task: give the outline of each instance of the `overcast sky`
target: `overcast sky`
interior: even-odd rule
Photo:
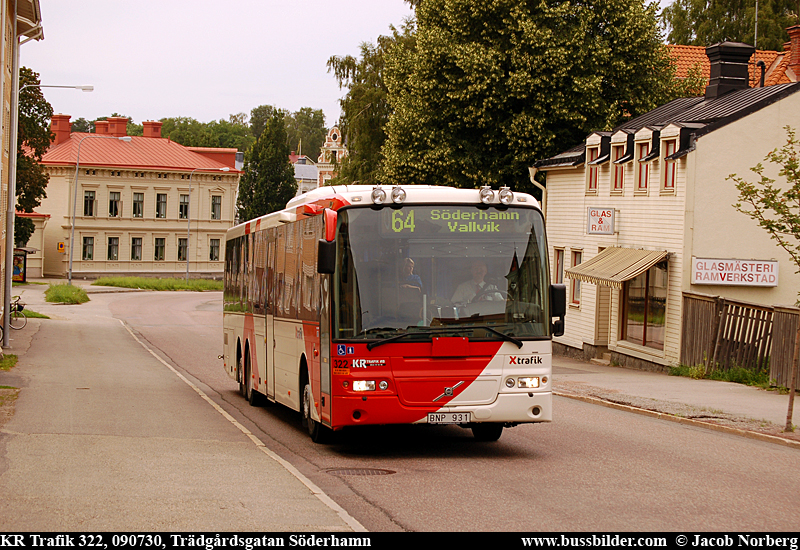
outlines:
[[[330,55],[358,55],[361,42],[375,42],[379,35],[388,34],[390,25],[399,26],[412,12],[404,0],[228,0],[40,0],[45,40],[29,42],[21,47],[21,64],[39,73],[43,85],[94,85],[94,92],[53,89],[42,90],[56,112],[92,120],[116,112],[133,118],[136,123],[168,117],[191,117],[203,122],[227,118],[231,113],[249,112],[256,106],[268,104],[295,111],[305,106],[324,110],[328,127],[336,123],[340,112],[338,100],[344,95],[325,65]]]
[[[94,85],[94,93],[55,89],[43,89],[55,112],[92,120],[115,112],[131,117],[136,123],[168,117],[190,117],[203,122],[217,120],[267,104],[294,111],[306,106],[324,110],[328,127],[335,125],[340,113],[338,100],[344,95],[325,65],[330,55],[358,55],[361,42],[375,42],[379,35],[388,34],[390,25],[399,27],[412,11],[404,0],[230,0],[224,3],[217,0],[40,0],[45,40],[28,42],[21,47],[21,64],[39,73],[42,85]]]

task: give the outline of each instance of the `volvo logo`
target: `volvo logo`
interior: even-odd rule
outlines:
[[[461,386],[465,381],[461,381],[451,387],[445,387],[444,392],[440,395],[431,401],[435,402],[445,397],[452,397],[454,394],[454,390]]]

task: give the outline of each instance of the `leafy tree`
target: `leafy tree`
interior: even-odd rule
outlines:
[[[392,48],[387,54],[384,77],[393,111],[388,123],[381,179],[386,183],[431,183],[470,187],[506,185],[521,190],[532,190],[527,169],[533,162],[581,142],[590,131],[612,128],[625,117],[639,115],[667,101],[674,72],[658,31],[655,4],[644,6],[641,0],[589,0],[582,2],[527,0],[423,0],[416,7],[417,29],[415,41]]]
[[[29,213],[41,204],[41,200],[46,197],[46,188],[49,177],[39,162],[51,144],[51,133],[49,127],[49,122],[53,114],[53,109],[44,97],[40,87],[39,74],[26,67],[21,67],[20,72],[19,116],[17,148],[16,191],[16,210]],[[25,246],[33,233],[34,227],[33,221],[27,218],[15,217],[15,245]]]
[[[287,142],[291,150],[304,153],[316,163],[321,148],[325,142],[326,133],[325,118],[322,109],[313,109],[309,107],[303,107],[298,111],[286,114],[284,118],[287,132]]]
[[[765,157],[765,162],[770,162],[778,168],[778,176],[785,178],[785,184],[776,184],[776,180],[765,175],[765,166],[761,163],[750,169],[760,178],[754,184],[735,174],[730,175],[727,179],[734,181],[739,192],[739,201],[733,206],[736,210],[745,214],[758,223],[782,249],[790,255],[800,274],[800,140],[796,136],[796,131],[790,127],[785,126],[788,136],[786,145],[771,152]],[[785,431],[793,431],[792,423],[794,396],[799,368],[798,361],[800,342],[800,324],[795,339],[793,362],[793,369],[790,385],[790,396]]]
[[[162,125],[161,132],[162,136],[188,147],[214,147],[235,148],[241,151],[247,150],[255,140],[246,119],[247,115],[243,113],[235,115],[230,115],[229,120],[222,120],[203,123],[189,117],[161,118]]]
[[[239,220],[249,220],[280,209],[295,195],[297,188],[293,168],[289,161],[289,149],[284,121],[280,111],[276,110],[266,122],[264,129],[253,145],[246,153],[243,173],[239,186],[239,194],[237,202]]]
[[[332,56],[327,63],[328,71],[333,73],[341,88],[347,88],[348,92],[340,102],[342,113],[339,126],[348,148],[348,155],[340,166],[338,179],[348,182],[375,183],[383,160],[381,150],[386,138],[385,127],[391,113],[388,97],[388,91],[384,80],[385,58],[387,52],[400,41],[408,48],[413,47],[414,25],[410,20],[399,31],[392,27],[392,36],[379,36],[376,45],[362,42],[360,59],[350,56]]]
[[[675,0],[672,4],[666,7],[659,16],[661,21],[668,31],[667,39],[669,43],[677,44],[707,46],[727,40],[755,44],[755,0]],[[798,0],[759,0],[758,13],[758,49],[782,51],[784,42],[788,41],[787,28],[798,23]]]
[[[260,136],[269,121],[277,112],[281,117],[285,117],[288,113],[288,111],[269,105],[262,105],[252,109],[250,117],[250,126],[252,134],[255,138],[261,137]]]
[[[72,121],[70,130],[71,132],[86,133],[91,133],[95,131],[94,121],[88,121],[83,117],[75,119],[77,120]]]

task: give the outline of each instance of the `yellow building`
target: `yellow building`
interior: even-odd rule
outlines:
[[[222,277],[225,233],[234,223],[236,195],[240,173],[235,167],[236,149],[185,147],[161,136],[161,122],[144,121],[144,136],[127,136],[127,118],[113,116],[104,122],[96,122],[96,134],[70,133],[69,115],[54,115],[52,119],[53,144],[41,161],[50,176],[46,197],[37,211],[51,216],[44,230],[44,276],[67,276],[71,258],[73,278],[87,278],[115,274],[183,277],[188,268],[191,277]],[[74,247],[71,242],[74,215]]]

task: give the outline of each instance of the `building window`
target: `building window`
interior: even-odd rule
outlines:
[[[120,192],[109,192],[109,217],[120,217]]]
[[[179,219],[188,219],[189,213],[189,194],[180,194],[179,215]]]
[[[623,322],[623,339],[644,346],[660,350],[664,348],[666,300],[667,294],[667,262],[663,261],[632,280],[625,283],[623,287],[623,305],[624,309]]]
[[[624,164],[614,164],[613,189],[615,191],[621,192],[624,188],[624,174],[625,168]],[[614,161],[621,159],[625,154],[625,145],[613,146],[613,157]]]
[[[576,279],[572,279],[571,298],[570,303],[574,305],[580,305],[581,280]],[[582,262],[582,251],[572,251],[571,256],[572,264],[571,262],[571,267],[574,267],[578,265]]]
[[[221,214],[222,196],[215,195],[211,197],[211,220],[221,220]]]
[[[95,204],[95,191],[84,191],[84,211],[83,215],[86,217],[93,217],[95,210],[94,206]]]
[[[131,240],[131,260],[136,261],[141,261],[142,257],[142,238],[133,237]]]
[[[637,157],[637,191],[645,191],[648,189],[649,167],[649,163],[641,161],[649,154],[649,143],[640,143],[637,147],[638,154]]]
[[[165,258],[165,238],[155,238],[154,253],[154,261],[163,261]]]
[[[565,251],[562,249],[554,249],[554,255],[555,265],[554,282],[557,284],[563,284],[564,280],[564,263]]]
[[[113,261],[118,261],[119,241],[119,237],[108,237],[108,250],[107,259]]]
[[[156,218],[166,218],[167,206],[167,194],[156,194]]]
[[[134,218],[143,218],[144,202],[144,193],[133,193],[133,209],[132,214]]]
[[[588,148],[587,158],[588,172],[587,192],[597,193],[598,177],[598,165],[590,163],[598,159],[599,152],[599,147]]]
[[[667,159],[666,157],[668,157],[676,152],[677,141],[674,138],[673,140],[669,140],[664,143],[665,159],[664,160],[664,190],[671,191],[675,191],[676,175],[676,161]]]
[[[82,256],[82,260],[93,260],[93,255],[94,237],[83,237]]]
[[[178,241],[178,261],[187,261],[187,239],[181,237]]]
[[[210,239],[209,256],[209,261],[219,261],[220,243],[220,239]]]

